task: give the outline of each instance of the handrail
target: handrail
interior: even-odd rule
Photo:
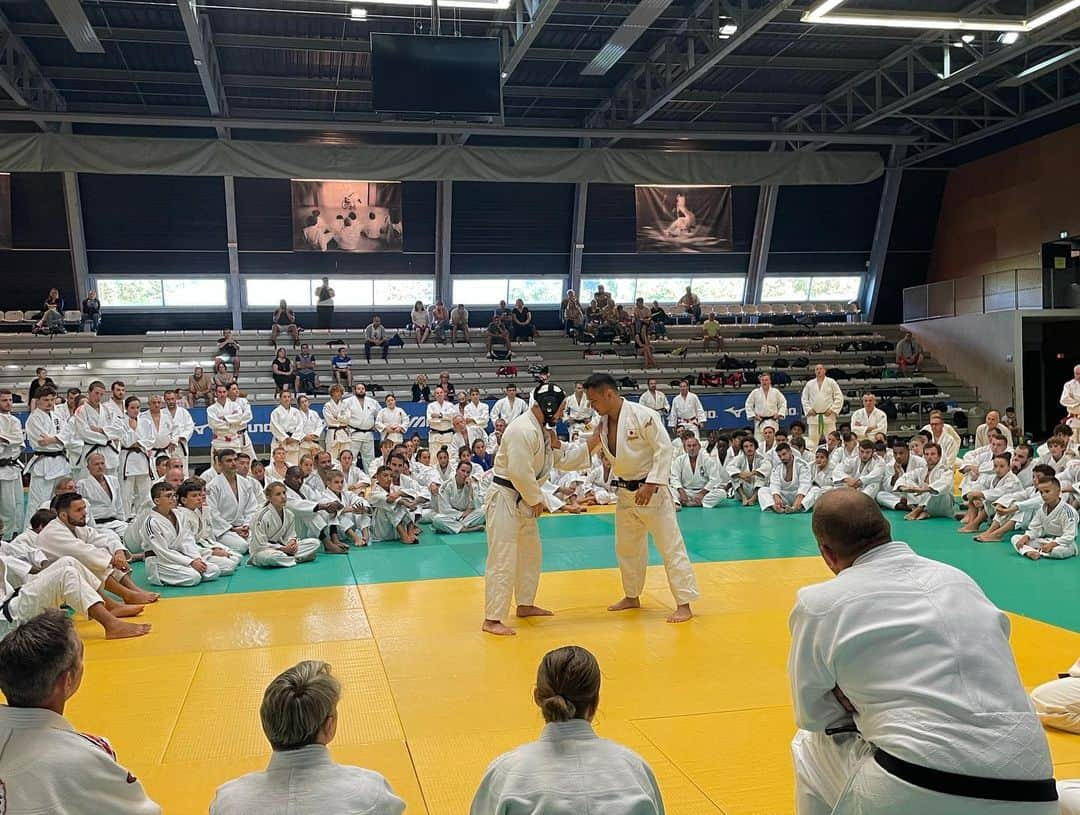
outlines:
[[[1080,297],[1080,281],[1076,280],[1076,271],[1030,268],[1021,268],[985,274],[977,277],[962,277],[903,289],[903,322],[911,322],[973,314],[979,314],[1022,309],[1076,308]]]

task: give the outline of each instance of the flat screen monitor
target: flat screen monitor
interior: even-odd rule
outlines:
[[[373,107],[378,112],[501,116],[501,76],[499,40],[491,38],[382,34],[372,33],[371,40],[373,95]]]

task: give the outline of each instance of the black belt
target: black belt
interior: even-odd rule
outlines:
[[[507,488],[513,491],[517,496],[517,502],[520,503],[522,499],[521,494],[513,484],[511,480],[498,476],[494,476],[492,480],[496,484]]]
[[[568,420],[572,423],[583,423],[581,424],[589,423],[592,419],[578,419],[572,418]]]
[[[35,451],[34,454],[35,457],[46,458],[66,456],[66,451]]]
[[[350,425],[348,428],[355,432],[366,433],[373,433],[375,428],[364,429],[358,428]]]
[[[115,517],[94,518],[95,523],[107,523],[117,521],[121,519]]]
[[[20,461],[17,459],[0,459],[0,467],[20,466]]]
[[[643,479],[633,480],[613,479],[612,483],[614,486],[624,488],[635,492],[641,486],[647,482]]]
[[[958,774],[923,767],[900,759],[878,748],[874,756],[876,762],[887,772],[897,778],[924,789],[945,794],[987,800],[1023,802],[1052,802],[1059,799],[1054,778],[1039,780],[1015,780],[977,777]]]
[[[7,621],[13,623],[14,621],[9,609],[10,604],[19,594],[21,590],[21,586],[14,589],[11,595],[6,598],[0,606],[0,612]]]

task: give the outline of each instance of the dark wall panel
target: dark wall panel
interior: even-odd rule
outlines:
[[[16,173],[11,176],[11,194],[13,249],[68,249],[69,241],[62,177],[61,173]]]
[[[380,274],[406,276],[427,277],[434,275],[434,254],[389,253],[335,253],[249,252],[238,253],[241,274],[280,274],[309,275],[313,277],[343,275],[371,276]]]
[[[148,276],[188,274],[194,275],[228,274],[228,252],[195,251],[175,252],[93,250],[88,252],[89,271],[92,275],[103,276],[119,275]]]
[[[218,177],[204,177],[81,174],[79,178],[87,249],[132,249],[167,252],[177,250],[223,250],[227,247],[223,180]]]
[[[526,276],[528,277],[545,276],[567,276],[569,267],[569,254],[478,254],[454,253],[451,259],[451,272],[453,276],[476,275]]]
[[[193,311],[110,312],[106,309],[103,313],[101,334],[138,334],[153,330],[220,330],[231,325],[231,313],[227,311]],[[247,362],[258,362],[249,358]]]
[[[874,323],[891,324],[903,322],[903,288],[921,285],[926,282],[931,258],[931,251],[924,252],[891,252],[887,254],[876,311],[874,317]]]
[[[940,210],[948,175],[946,171],[926,171],[908,170],[902,177],[890,240],[889,249],[895,251],[925,251],[933,248]]]
[[[568,253],[570,247],[574,184],[455,182],[453,188],[452,248],[455,253],[511,252]]]
[[[879,180],[867,184],[838,186],[830,185],[781,188],[778,199],[771,248],[772,252],[828,252],[856,250],[868,252],[871,248],[883,181]]]
[[[611,275],[625,274],[631,275],[668,274],[673,275],[713,275],[746,274],[749,257],[747,253],[661,254],[587,254],[583,255],[582,276]]]
[[[58,289],[65,301],[66,309],[78,308],[70,253],[66,251],[24,250],[20,251],[0,250],[0,270],[3,270],[1,280],[7,283],[2,300],[2,309],[7,310],[37,310],[41,308],[49,289],[53,287]]]
[[[771,253],[768,259],[767,275],[818,274],[842,275],[849,274],[865,274],[870,250],[864,252],[843,253],[839,252],[809,252]]]

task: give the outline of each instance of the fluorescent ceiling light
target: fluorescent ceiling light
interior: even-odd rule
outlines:
[[[1026,80],[1048,72],[1065,63],[1080,58],[1080,46],[1049,58],[1029,67],[1018,74],[1013,78],[1002,83],[1003,86],[1016,86],[1022,84]]]
[[[368,12],[365,8],[355,6],[350,9],[350,17],[355,20],[366,20]]]
[[[913,14],[865,11],[849,12],[836,12],[848,0],[821,0],[801,16],[803,22],[815,24],[830,24],[873,27],[906,28],[937,30],[977,30],[1007,32],[1030,32],[1080,7],[1080,0],[1062,0],[1044,9],[1031,18],[976,16],[959,17],[954,15],[929,12]]]
[[[508,9],[511,4],[511,0],[439,0],[439,8],[464,8],[496,11]],[[344,0],[342,2],[389,5],[421,7],[431,7],[431,0]]]
[[[729,37],[733,35],[737,32],[738,28],[737,24],[733,23],[727,23],[721,27],[720,31],[720,35]]]
[[[969,44],[975,41],[975,36],[971,34],[962,35],[961,40],[964,44]]]
[[[1000,44],[1010,45],[1016,43],[1019,38],[1019,34],[1016,32],[1006,32],[999,35],[997,39]]]

